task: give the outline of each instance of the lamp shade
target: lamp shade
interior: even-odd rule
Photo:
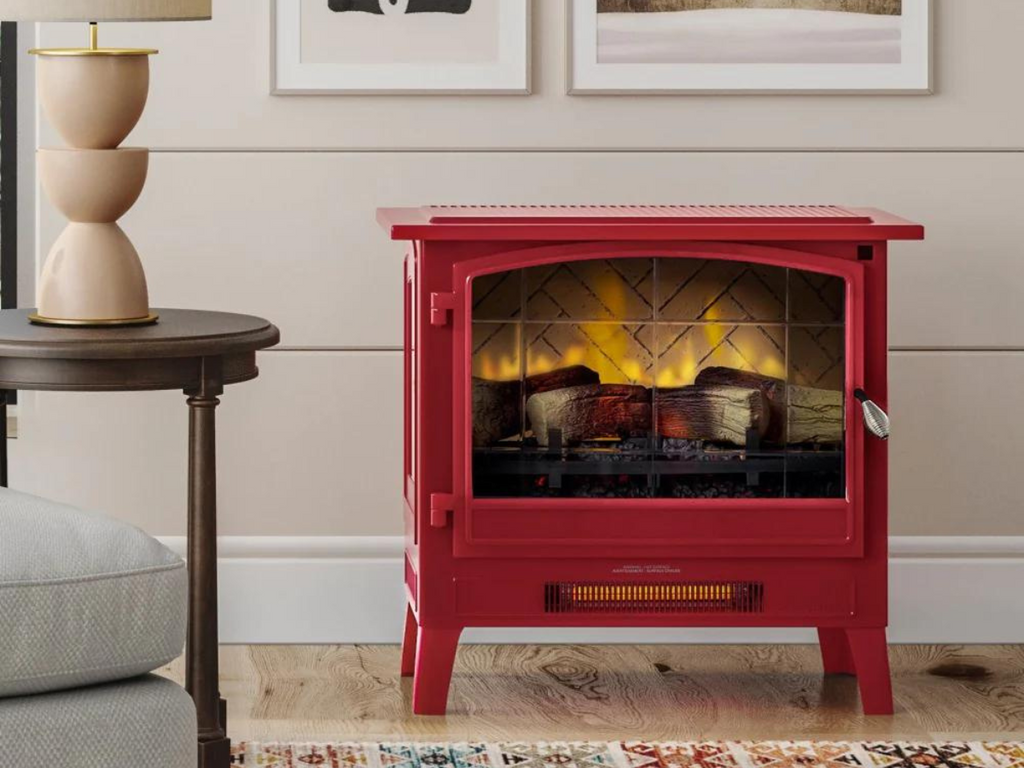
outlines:
[[[206,20],[212,17],[212,0],[0,0],[0,21],[76,21],[80,22],[123,21],[167,21]]]

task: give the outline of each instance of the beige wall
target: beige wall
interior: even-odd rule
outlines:
[[[262,379],[227,392],[220,420],[222,533],[240,535],[382,535],[399,533],[401,244],[390,243],[373,221],[376,206],[448,202],[834,202],[885,207],[928,225],[928,243],[895,245],[892,262],[893,532],[908,535],[1024,535],[1014,461],[1024,453],[1024,419],[993,394],[1024,379],[1023,218],[1017,210],[1024,179],[1024,99],[1015,98],[1024,52],[1015,37],[1024,24],[1024,4],[1016,0],[937,0],[937,94],[930,97],[567,97],[565,92],[562,2],[545,0],[535,3],[535,91],[533,97],[270,97],[270,12],[268,0],[217,0],[215,22],[201,24],[106,27],[105,43],[159,46],[149,111],[129,143],[154,146],[150,185],[124,223],[147,263],[154,305],[220,308],[266,315],[283,328],[283,348],[262,356]],[[11,469],[17,487],[116,513],[162,536],[184,532],[185,410],[180,395],[25,395]],[[63,226],[53,209],[41,203],[38,236],[45,251]],[[48,24],[40,34],[45,45],[76,44],[82,29]],[[44,125],[41,143],[57,141]]]

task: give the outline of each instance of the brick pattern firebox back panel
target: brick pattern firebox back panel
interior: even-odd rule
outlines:
[[[665,743],[630,741],[626,742],[518,742],[441,744],[419,743],[358,743],[314,744],[296,743],[238,744],[233,747],[232,765],[241,766],[272,766],[276,768],[306,768],[313,765],[328,768],[1024,768],[1024,742],[951,742],[947,743],[873,742],[723,742],[719,741]]]

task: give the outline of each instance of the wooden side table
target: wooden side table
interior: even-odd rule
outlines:
[[[189,408],[188,553],[189,589],[189,620],[186,656],[186,686],[195,701],[198,718],[199,768],[227,768],[230,762],[230,742],[226,733],[226,706],[219,694],[216,509],[215,410],[225,386],[257,377],[256,351],[277,345],[281,337],[277,328],[266,320],[250,316],[213,312],[159,309],[160,322],[154,326],[129,328],[54,328],[29,324],[30,310],[0,310],[0,390],[103,391],[184,390]]]

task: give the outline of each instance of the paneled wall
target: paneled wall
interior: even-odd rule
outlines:
[[[1024,23],[1024,4],[1016,0],[937,0],[937,94],[933,96],[566,97],[562,0],[535,1],[534,97],[271,97],[270,0],[219,0],[211,23],[107,26],[105,43],[158,46],[150,107],[130,143],[154,147],[149,187],[123,223],[146,261],[154,305],[217,308],[264,315],[282,327],[283,347],[263,355],[259,381],[228,390],[220,412],[221,533],[232,535],[384,535],[400,533],[400,333],[402,244],[390,243],[374,221],[375,207],[435,203],[815,203],[883,206],[929,226],[926,244],[897,244],[892,251],[892,532],[904,535],[1022,535],[1015,462],[1024,452],[1024,416],[1010,398],[1024,375],[1024,219],[1017,210],[1024,179],[1024,100],[1016,96],[1024,52],[1016,38]],[[161,536],[184,533],[186,411],[181,395],[164,393],[132,395],[26,395],[11,469],[16,487],[115,513]],[[47,203],[39,203],[38,244],[44,254],[64,224]],[[51,24],[39,31],[44,45],[77,44],[85,29]],[[43,146],[58,141],[44,124],[39,131]]]

